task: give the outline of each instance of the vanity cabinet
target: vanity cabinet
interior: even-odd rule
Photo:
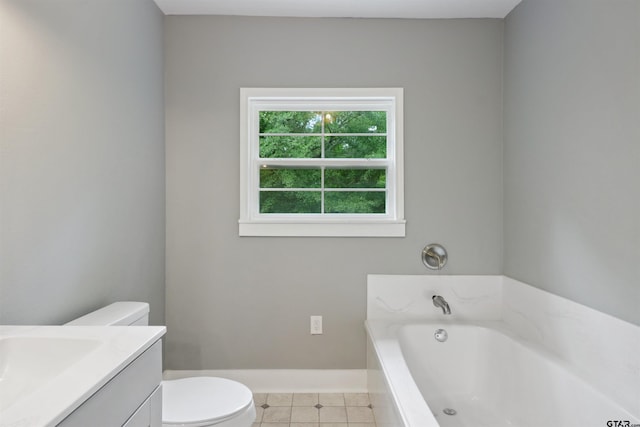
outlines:
[[[161,386],[162,374],[162,360],[161,341],[158,340],[139,356],[135,359],[61,422],[57,426],[62,427],[117,427],[121,426],[132,427],[162,427],[162,390]]]

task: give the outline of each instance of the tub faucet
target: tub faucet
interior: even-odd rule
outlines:
[[[442,309],[444,315],[450,315],[451,311],[449,305],[445,299],[441,296],[439,295],[433,295],[432,298],[433,303],[435,307],[438,307]]]

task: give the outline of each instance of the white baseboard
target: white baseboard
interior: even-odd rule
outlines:
[[[283,392],[310,393],[323,393],[338,392],[361,393],[367,392],[367,369],[350,369],[336,370],[314,369],[244,369],[242,370],[165,370],[163,376],[166,380],[197,376],[211,376],[231,379],[245,384],[255,393]]]

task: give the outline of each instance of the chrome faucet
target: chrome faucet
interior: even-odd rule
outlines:
[[[438,307],[442,309],[444,315],[450,315],[451,311],[449,305],[445,299],[441,296],[439,295],[433,295],[432,298],[433,303],[435,307]]]

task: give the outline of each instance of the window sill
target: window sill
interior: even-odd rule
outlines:
[[[286,237],[405,237],[405,229],[406,221],[402,220],[396,221],[360,221],[356,222],[352,221],[334,222],[289,222],[267,221],[240,221],[239,222],[239,236]]]

